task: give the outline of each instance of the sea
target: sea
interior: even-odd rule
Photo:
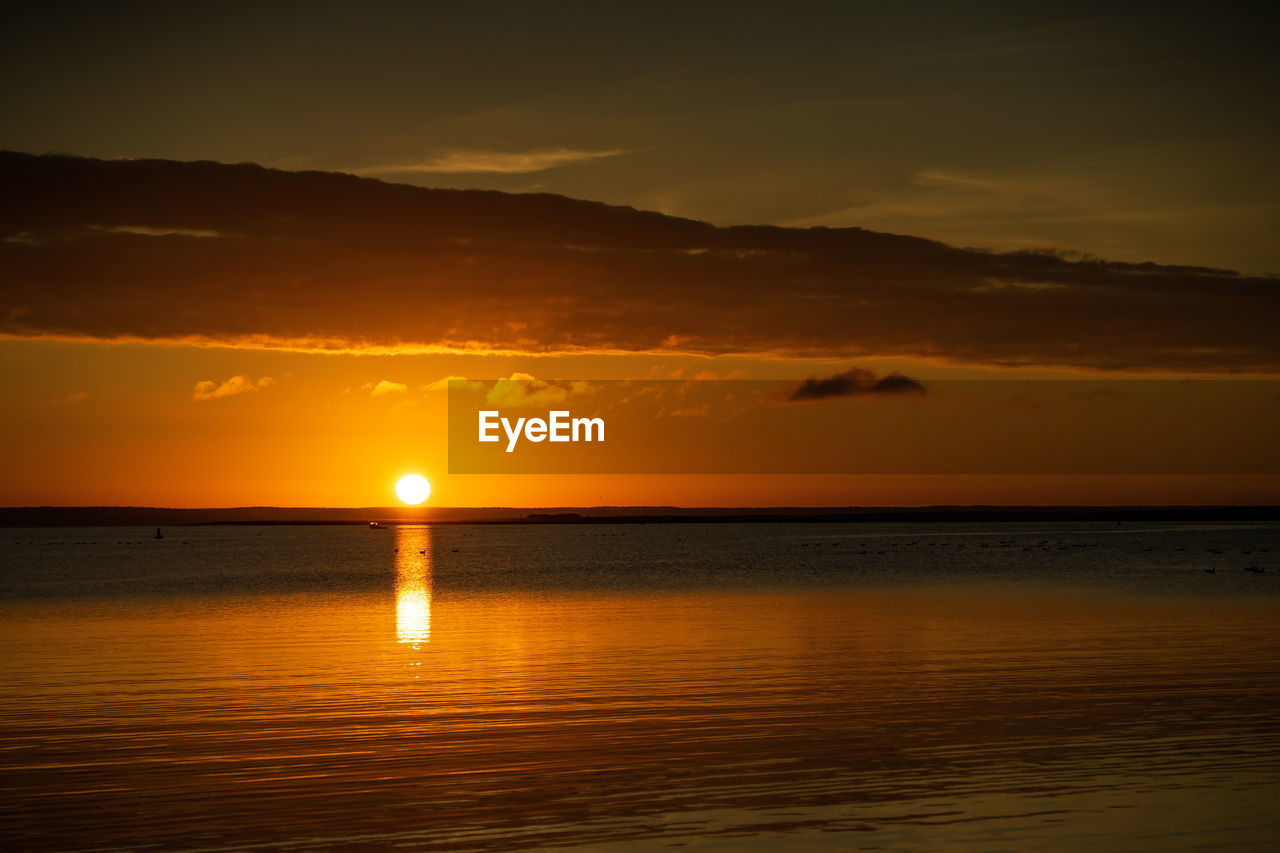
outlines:
[[[1273,523],[747,523],[328,526],[211,525],[153,528],[0,529],[0,847],[6,850],[490,850],[1141,851],[1280,850],[1280,524]]]

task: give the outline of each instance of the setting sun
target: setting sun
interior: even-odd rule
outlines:
[[[400,500],[406,504],[413,505],[421,504],[429,496],[431,489],[429,482],[422,476],[415,474],[410,474],[401,478],[396,485],[396,493]]]

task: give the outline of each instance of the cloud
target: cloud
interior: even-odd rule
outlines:
[[[568,390],[564,387],[535,379],[532,375],[521,373],[514,373],[510,378],[498,380],[486,395],[486,400],[489,404],[500,407],[511,407],[544,405],[562,402],[568,395]]]
[[[699,405],[675,409],[668,414],[669,417],[707,417],[710,413],[710,405],[704,403]]]
[[[1220,258],[1224,246],[1244,246],[1249,256],[1232,261],[1256,266],[1270,255],[1252,240],[1252,224],[1275,215],[1274,202],[1258,202],[1248,207],[1192,204],[1173,181],[1136,198],[1122,189],[1130,175],[1086,173],[1060,166],[1053,168],[1009,170],[981,174],[937,168],[919,170],[907,180],[889,186],[859,191],[848,206],[792,220],[784,224],[800,227],[840,227],[853,225],[898,233],[925,234],[951,243],[1011,251],[1069,246],[1086,248],[1095,254],[1122,253],[1128,259],[1144,260],[1154,252],[1178,251],[1181,257]]]
[[[479,150],[462,150],[452,151],[425,162],[371,167],[353,170],[354,174],[373,176],[418,173],[450,174],[477,173],[522,174],[543,171],[561,166],[618,156],[630,152],[625,149],[590,150],[562,148],[549,148],[518,152],[502,152]]]
[[[371,383],[364,386],[370,389],[370,396],[375,398],[385,396],[392,394],[402,394],[408,391],[407,385],[402,383],[393,382],[386,380],[381,380],[375,385]]]
[[[264,376],[256,382],[243,375],[236,375],[220,384],[214,381],[206,380],[200,381],[195,384],[192,396],[192,401],[203,401],[258,391],[271,385],[275,382],[272,378]]]
[[[663,353],[840,359],[922,357],[969,364],[1070,366],[1083,369],[1280,372],[1280,279],[1201,267],[1119,262],[1047,252],[998,252],[956,248],[934,241],[852,228],[726,227],[556,196],[423,189],[340,174],[282,172],[249,165],[136,160],[124,162],[0,153],[0,183],[7,191],[0,222],[0,336],[76,340],[173,342],[207,346],[388,353]],[[223,240],[180,236],[201,230],[236,236]],[[140,236],[140,226],[173,236]],[[942,172],[921,180],[946,183]]]
[[[83,401],[89,396],[88,390],[80,390],[82,391],[68,393],[61,397],[53,399],[52,402],[59,405],[67,405]]]
[[[422,390],[427,391],[436,391],[447,390],[451,381],[459,384],[463,387],[473,390],[480,390],[482,383],[472,380],[468,380],[464,376],[448,375],[427,385],[423,386]]]
[[[831,398],[868,395],[925,394],[925,387],[917,380],[894,371],[880,378],[873,371],[857,368],[852,369],[823,378],[811,378],[806,380],[784,397],[789,402],[813,401]]]
[[[143,236],[163,237],[168,236],[181,236],[203,238],[214,238],[228,236],[218,231],[210,229],[186,228],[160,228],[138,225],[114,225],[109,227],[93,226],[107,232],[133,234]]]
[[[593,394],[596,389],[586,381],[572,380],[568,382],[540,380],[528,374],[516,372],[508,378],[497,380],[486,396],[486,400],[489,404],[502,407],[543,406],[562,402],[571,395]]]
[[[917,186],[972,189],[999,192],[1004,189],[1002,183],[993,179],[927,169],[916,172],[912,179],[912,183]]]

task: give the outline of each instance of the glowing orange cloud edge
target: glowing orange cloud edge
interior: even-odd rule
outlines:
[[[424,355],[488,356],[545,359],[574,356],[645,357],[678,357],[704,359],[729,358],[793,362],[802,365],[824,364],[859,359],[903,359],[949,368],[965,368],[996,372],[1047,369],[1094,377],[1105,376],[1180,377],[1190,375],[1206,378],[1271,378],[1279,374],[1256,371],[1207,371],[1158,369],[1143,367],[1122,370],[1030,361],[1022,364],[966,362],[932,354],[909,352],[880,352],[852,349],[842,352],[802,353],[790,350],[718,351],[673,348],[651,349],[621,349],[594,347],[565,347],[542,349],[498,347],[478,341],[454,342],[439,344],[407,343],[389,344],[357,343],[341,338],[283,338],[267,335],[259,335],[218,338],[200,335],[153,338],[134,336],[98,337],[86,335],[43,333],[23,334],[0,331],[0,342],[45,342],[110,346],[146,346],[244,350],[322,355],[370,356]]]

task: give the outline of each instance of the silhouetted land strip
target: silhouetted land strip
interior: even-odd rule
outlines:
[[[293,525],[367,524],[374,519],[383,523],[492,524],[678,524],[683,523],[914,522],[1157,521],[1172,522],[1237,521],[1280,521],[1280,506],[933,506],[929,507],[834,507],[690,508],[668,507],[520,508],[311,508],[255,507],[192,509],[135,507],[0,507],[0,527],[89,526],[164,526],[210,524]]]

